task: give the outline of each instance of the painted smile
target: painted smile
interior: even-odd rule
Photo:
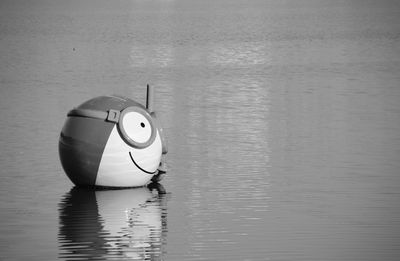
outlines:
[[[129,150],[129,154],[132,161],[138,169],[139,169],[144,172],[148,174],[154,174],[158,171],[156,170],[153,172],[147,171],[139,166],[135,161],[130,151]]]

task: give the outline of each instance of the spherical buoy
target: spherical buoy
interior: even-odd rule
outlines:
[[[133,187],[144,186],[152,180],[158,180],[159,173],[158,169],[162,161],[162,155],[167,152],[165,140],[162,129],[152,109],[153,97],[147,97],[147,103],[146,107],[128,98],[116,96],[102,96],[88,100],[72,110],[67,114],[67,118],[59,138],[59,153],[62,166],[67,175],[74,184],[80,186],[127,187]],[[148,96],[153,93],[148,85]]]

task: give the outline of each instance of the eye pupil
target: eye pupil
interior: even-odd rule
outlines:
[[[140,124],[143,129],[145,126],[145,125],[142,121]]]

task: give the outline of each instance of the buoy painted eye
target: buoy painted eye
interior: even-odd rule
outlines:
[[[134,141],[139,143],[143,143],[147,142],[150,138],[152,133],[152,129],[150,124],[146,118],[141,114],[137,112],[130,112],[126,114],[125,114],[122,120],[122,125],[128,137]]]
[[[119,123],[119,129],[122,137],[126,142],[134,147],[138,148],[142,148],[146,147],[151,144],[154,140],[156,132],[155,128],[153,125],[151,117],[146,111],[140,108],[136,107],[130,107],[122,111]]]

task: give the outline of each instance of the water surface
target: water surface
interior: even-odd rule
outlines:
[[[143,0],[121,1],[18,1],[0,2],[0,174],[0,260],[7,260],[297,260],[395,260],[400,253],[400,194],[400,41],[400,5],[395,1],[245,1]],[[167,157],[168,173],[162,184],[167,194],[144,188],[134,190],[90,191],[74,188],[61,168],[57,152],[58,137],[68,110],[95,96],[113,94],[125,95],[144,103],[146,83],[156,86],[156,107],[168,138],[169,150]]]

